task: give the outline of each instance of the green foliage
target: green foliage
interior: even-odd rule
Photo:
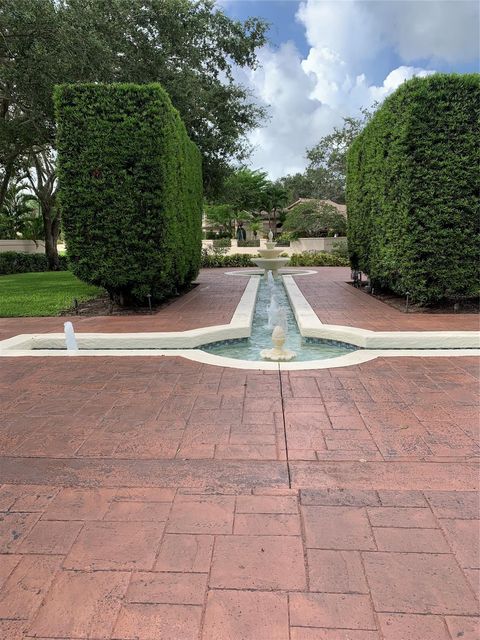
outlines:
[[[324,266],[349,266],[348,258],[344,258],[320,251],[308,251],[290,256],[290,261],[287,266],[303,267]],[[252,260],[253,256],[246,254],[220,255],[213,255],[204,249],[202,252],[202,268],[222,268],[245,267],[254,267]]]
[[[265,111],[252,101],[247,89],[233,79],[233,68],[254,69],[257,64],[256,50],[265,44],[268,25],[262,19],[252,18],[242,21],[230,19],[214,0],[150,0],[144,3],[137,0],[64,0],[2,0],[0,4],[0,72],[2,88],[2,112],[7,109],[7,117],[0,117],[0,164],[11,168],[18,157],[55,144],[55,122],[52,95],[54,84],[80,82],[129,82],[142,83],[159,82],[166,89],[184,121],[188,134],[201,150],[203,156],[205,188],[214,191],[225,174],[232,158],[242,159],[249,153],[245,135],[261,121]]]
[[[276,184],[287,192],[286,204],[290,205],[297,201],[300,198],[313,198],[316,192],[316,187],[311,175],[306,172],[302,173],[290,174],[279,179]]]
[[[335,127],[332,133],[324,137],[313,147],[307,150],[307,158],[309,162],[306,173],[314,187],[313,197],[332,200],[338,203],[345,203],[346,168],[347,162],[347,153],[350,146],[372,116],[371,112],[365,109],[359,118],[349,117],[343,118],[343,124],[341,128]]]
[[[3,203],[0,207],[0,238],[5,239],[16,239],[19,237],[26,239],[38,240],[43,238],[43,227],[38,209],[38,202],[35,197],[25,191],[25,186],[19,182],[11,181],[3,199]]]
[[[321,251],[306,251],[299,254],[291,254],[288,266],[301,266],[305,267],[316,266],[348,266],[349,263],[348,258],[344,258],[340,256]]]
[[[345,203],[346,161],[348,150],[355,138],[371,118],[373,113],[363,108],[359,117],[350,117],[344,118],[342,127],[334,127],[333,131],[319,140],[317,144],[305,151],[309,163],[304,172],[285,176],[276,182],[287,192],[287,204],[292,204],[300,198],[328,199],[341,204]]]
[[[291,236],[291,234],[284,232],[276,238],[276,245],[282,247],[288,247],[290,246],[290,242],[295,239]]]
[[[35,272],[43,272],[48,270],[48,263],[45,254],[33,254],[18,252],[0,252],[0,275],[4,275],[24,273]],[[60,270],[67,270],[68,268],[66,256],[60,256]]]
[[[257,236],[257,235],[263,226],[261,222],[257,220],[250,222],[250,229],[256,240]],[[257,240],[254,241],[257,242]]]
[[[206,218],[209,224],[214,227],[217,232],[231,238],[234,234],[235,220],[235,212],[233,206],[230,204],[205,204],[204,209]],[[217,237],[214,231],[211,236],[213,238]],[[208,233],[206,238],[209,238]]]
[[[333,241],[332,250],[332,254],[339,257],[343,258],[349,265],[349,258],[348,243],[346,239],[341,240]]]
[[[231,239],[229,238],[219,238],[213,240],[213,247],[216,248],[225,248],[227,249],[231,247]]]
[[[236,219],[248,219],[253,212],[262,208],[266,195],[265,193],[268,183],[265,172],[253,171],[247,168],[242,168],[232,173],[225,181],[222,195],[223,201],[231,204],[236,215]]]
[[[200,155],[195,145],[189,140],[182,122],[165,91],[158,85],[84,85],[79,84],[56,87],[55,98],[58,121],[58,168],[66,244],[73,272],[82,280],[103,287],[121,304],[144,302],[149,293],[154,301],[167,297],[196,277],[200,265],[202,194]]]
[[[478,236],[480,215],[478,194],[480,188],[478,167],[480,158],[479,132],[480,75],[435,74],[427,78],[416,78],[403,84],[393,95],[389,97],[351,147],[348,158],[347,200],[348,204],[348,240],[352,266],[368,274],[373,285],[387,288],[400,295],[409,292],[412,301],[424,304],[443,300],[473,297],[478,294],[480,256]]]
[[[240,247],[250,247],[254,248],[256,247],[260,247],[260,240],[258,239],[254,239],[252,240],[238,240],[237,242],[237,246]]]
[[[288,236],[291,241],[302,237],[306,238],[311,237],[323,237],[337,233],[340,235],[345,235],[346,229],[346,220],[332,204],[311,201],[298,204],[288,211],[283,226],[283,230]]]
[[[225,255],[212,253],[205,249],[202,249],[202,268],[222,268],[245,267],[251,267],[255,266],[251,260],[251,256],[247,254],[241,254]]]
[[[0,276],[0,317],[54,316],[72,307],[74,299],[80,302],[97,297],[102,294],[102,290],[79,281],[71,272],[26,273],[11,275]]]

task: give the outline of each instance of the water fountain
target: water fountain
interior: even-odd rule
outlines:
[[[270,303],[267,308],[268,322],[268,328],[273,330],[271,337],[272,342],[274,346],[270,349],[264,349],[260,351],[261,358],[276,361],[288,361],[296,357],[296,352],[284,348],[288,331],[287,310],[279,304],[276,296],[277,288],[272,272],[268,270],[267,280],[270,296]]]
[[[260,356],[264,359],[275,361],[288,361],[296,357],[296,352],[283,348],[286,340],[286,335],[282,326],[278,325],[273,329],[272,338],[273,348],[269,349],[265,349],[260,352]]]
[[[64,330],[66,346],[68,351],[77,351],[78,347],[76,338],[72,323],[69,321],[64,323]]]
[[[281,361],[285,350],[284,345],[296,353],[295,362],[302,362],[332,358],[347,354],[356,349],[351,345],[344,343],[337,343],[326,340],[304,339],[300,332],[281,277],[275,281],[273,277],[271,271],[268,271],[267,279],[261,278],[258,290],[250,336],[249,338],[226,340],[203,345],[199,348],[208,353],[235,359],[254,361],[258,361],[263,358],[263,351],[267,352],[267,358],[276,361]],[[277,329],[273,337],[272,333],[277,326],[283,329],[284,336]],[[280,348],[280,358],[278,352],[274,351],[275,347]],[[276,346],[272,345],[273,341],[277,341]],[[282,344],[285,336],[286,342]]]
[[[276,248],[276,244],[273,240],[273,235],[272,231],[269,231],[268,238],[265,249],[259,249],[260,258],[252,258],[252,261],[260,268],[264,269],[265,279],[268,280],[268,274],[271,273],[273,278],[278,278],[278,269],[290,262],[288,257],[284,258],[279,257],[283,250],[282,248]]]

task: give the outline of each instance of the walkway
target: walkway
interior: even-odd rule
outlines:
[[[0,640],[316,640],[479,640],[480,551],[478,361],[472,357],[399,358],[377,359],[355,367],[282,373],[224,369],[173,357],[31,358],[3,358],[0,363]],[[81,318],[82,329],[112,331],[174,329],[228,321],[247,281],[204,271],[197,289],[152,317]],[[312,277],[320,288],[338,292],[334,317],[382,325],[391,318],[401,327],[418,320],[369,299],[365,308],[364,295],[342,284],[343,270],[333,269]],[[1,320],[3,333],[60,330],[61,319]],[[457,321],[451,328],[469,328],[474,316],[422,316],[431,328]],[[296,278],[311,302],[315,293],[305,278]]]
[[[339,267],[330,268],[317,268],[318,273],[313,276],[295,278],[297,284],[322,322],[328,324],[352,326],[377,331],[467,330],[471,331],[480,329],[478,314],[424,314],[414,313],[406,314],[358,290],[348,283],[350,279],[350,269]]]

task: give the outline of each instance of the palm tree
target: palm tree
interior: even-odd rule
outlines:
[[[36,240],[42,237],[43,229],[39,212],[38,203],[37,199],[31,194],[25,191],[24,185],[20,182],[15,182],[9,186],[5,195],[2,206],[0,210],[0,234],[15,240],[19,236],[30,239]]]
[[[250,223],[250,228],[253,234],[255,239],[257,238],[257,234],[261,227],[261,223],[258,221],[254,221]]]
[[[285,189],[277,184],[269,182],[264,191],[264,197],[263,204],[265,211],[267,211],[269,218],[269,225],[275,236],[276,232],[277,218],[277,213],[286,203],[288,199],[288,194]],[[272,229],[271,216],[273,214],[273,227]]]

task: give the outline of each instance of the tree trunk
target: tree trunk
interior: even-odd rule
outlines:
[[[60,267],[57,244],[60,228],[60,219],[59,212],[55,213],[54,208],[51,202],[47,201],[48,202],[41,202],[41,207],[45,238],[45,251],[48,264],[48,269],[52,271],[58,271]]]
[[[0,188],[0,208],[3,206],[8,189],[9,184],[14,172],[14,163],[15,162],[11,161],[6,164],[3,176],[1,181]]]

